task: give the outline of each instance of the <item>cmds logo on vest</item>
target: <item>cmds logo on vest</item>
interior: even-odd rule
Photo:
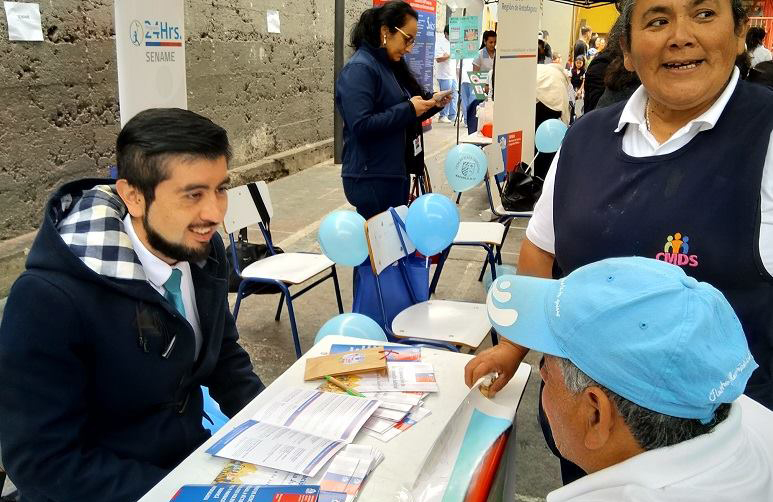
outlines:
[[[668,236],[664,247],[664,251],[656,254],[655,259],[680,266],[689,266],[694,268],[698,266],[698,259],[697,255],[688,255],[690,245],[688,236],[683,236],[681,233],[677,232]]]

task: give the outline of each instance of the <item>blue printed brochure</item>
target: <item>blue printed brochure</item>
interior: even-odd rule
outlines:
[[[383,345],[385,352],[387,362],[416,362],[421,361],[421,348],[400,346],[396,345]],[[355,351],[378,347],[382,347],[382,345],[360,345],[332,344],[330,350],[331,354]]]
[[[207,502],[211,501],[224,502],[238,502],[248,500],[252,502],[318,502],[319,486],[306,485],[298,486],[272,486],[225,484],[216,484],[212,485],[184,485],[170,501],[175,502]]]

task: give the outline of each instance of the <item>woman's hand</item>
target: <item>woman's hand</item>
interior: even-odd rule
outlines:
[[[435,102],[437,107],[441,108],[447,106],[451,102],[452,98],[452,92],[445,91],[442,91],[434,93],[433,98]]]
[[[418,117],[423,115],[436,105],[435,99],[426,100],[419,96],[413,96],[410,100],[415,110],[416,116]]]

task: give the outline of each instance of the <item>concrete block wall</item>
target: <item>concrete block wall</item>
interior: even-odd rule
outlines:
[[[53,189],[65,181],[89,176],[104,177],[108,164],[114,163],[114,140],[120,128],[112,0],[40,0],[44,42],[8,42],[6,18],[0,13],[0,218],[0,242],[33,231],[39,224],[42,206]],[[185,0],[186,56],[189,108],[211,118],[228,130],[235,154],[232,168],[261,163],[264,158],[311,145],[328,149],[333,127],[333,50],[334,0]],[[361,12],[373,3],[369,0],[346,0],[346,36]],[[267,34],[266,10],[279,10],[282,34]],[[294,169],[266,168],[265,178],[272,179]],[[261,176],[261,169],[251,169],[255,176]],[[293,153],[293,158],[314,158]]]

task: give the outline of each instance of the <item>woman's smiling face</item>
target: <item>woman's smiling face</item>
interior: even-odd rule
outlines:
[[[710,106],[722,90],[729,78],[737,55],[744,50],[745,29],[736,30],[730,0],[636,0],[630,19],[630,38],[624,45],[624,63],[627,70],[636,72],[651,98],[660,104],[672,110],[687,110]]]

